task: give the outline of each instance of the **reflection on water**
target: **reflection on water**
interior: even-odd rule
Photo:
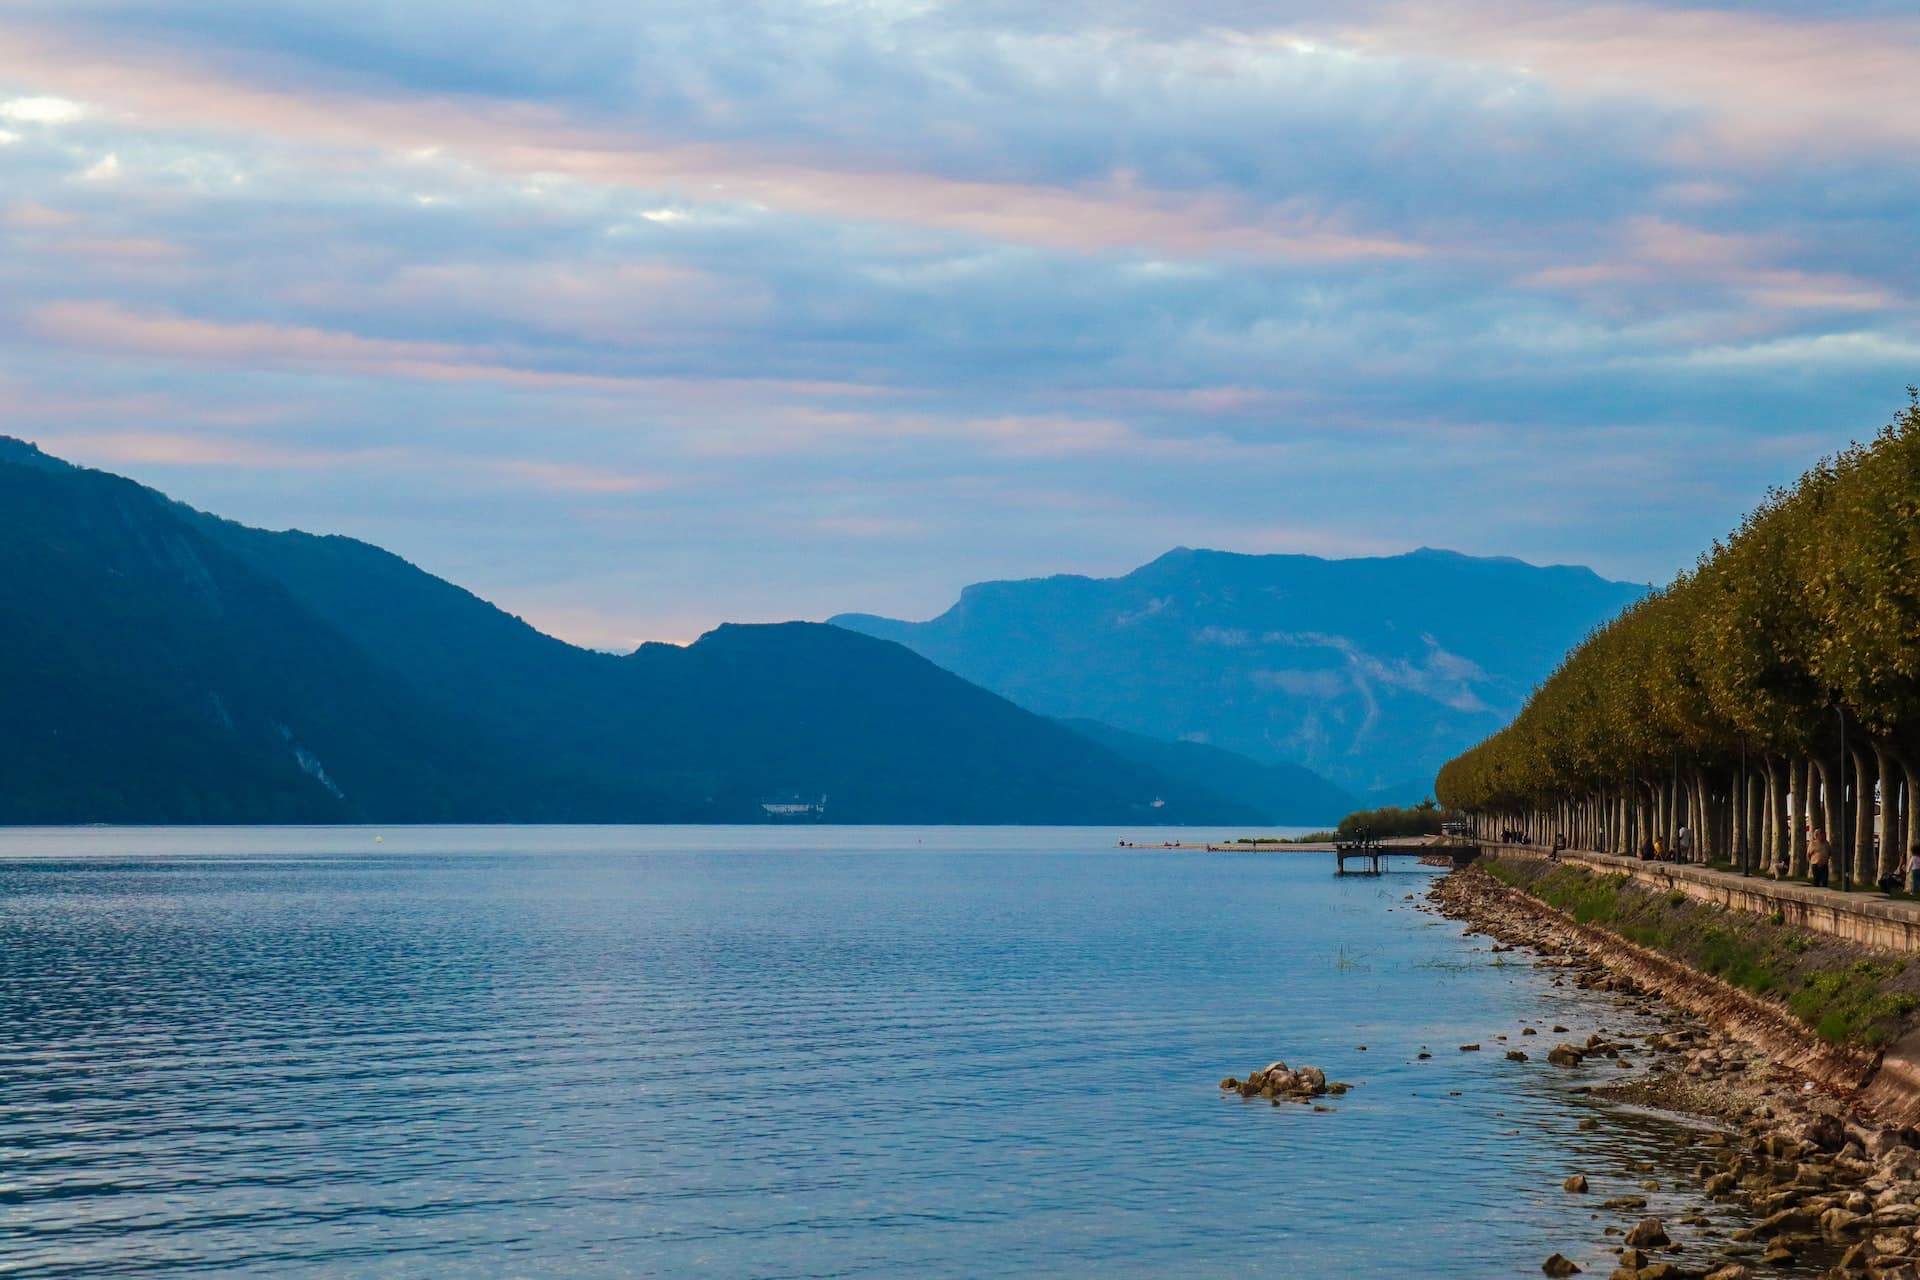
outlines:
[[[1582,1133],[1596,1106],[1570,1087],[1615,1073],[1506,1062],[1494,1037],[1527,1021],[1628,1028],[1607,997],[1568,989],[1405,902],[1427,872],[1335,880],[1322,857],[1116,852],[1112,833],[1070,830],[510,829],[362,831],[105,831],[0,834],[0,1272],[21,1277],[131,1274],[733,1276],[1061,1274],[1212,1275],[1249,1266],[1271,1275],[1529,1275],[1556,1248],[1606,1273],[1598,1201],[1658,1181],[1689,1167],[1686,1125],[1640,1114]],[[1320,1065],[1357,1086],[1328,1114],[1219,1096],[1216,1081],[1277,1058]],[[1578,1169],[1595,1194],[1569,1197],[1559,1183]]]

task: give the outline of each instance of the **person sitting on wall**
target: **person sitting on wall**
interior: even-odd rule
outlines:
[[[1903,859],[1898,866],[1879,878],[1876,883],[1881,892],[1890,895],[1900,893],[1906,883],[1907,869],[1907,862]]]
[[[1644,838],[1637,855],[1638,860],[1645,862],[1653,861],[1657,852],[1651,838]]]
[[[1550,854],[1550,860],[1558,862],[1562,851],[1568,847],[1568,841],[1562,832],[1556,835]]]

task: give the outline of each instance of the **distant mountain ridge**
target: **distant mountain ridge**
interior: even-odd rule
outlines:
[[[971,585],[949,611],[924,623],[845,613],[832,624],[904,644],[935,662],[1036,712],[1065,720],[1087,719],[1159,740],[1211,743],[1268,764],[1299,764],[1369,799],[1419,800],[1440,764],[1501,726],[1573,643],[1646,590],[1573,566],[1536,566],[1511,558],[1480,558],[1425,548],[1404,555],[1338,560],[1302,555],[1253,555],[1179,548],[1119,578],[1099,579],[1075,575]]]
[[[1220,747],[1189,741],[1170,742],[1128,732],[1088,719],[1070,719],[1061,723],[1126,757],[1230,798],[1257,811],[1268,823],[1285,826],[1306,825],[1330,827],[1362,805],[1354,795],[1297,763],[1263,763]]]
[[[825,801],[828,821],[938,823],[1242,823],[1262,820],[1255,808],[1121,755],[944,671],[900,646],[814,623],[720,627],[690,646],[647,645],[624,657],[573,648],[383,550],[348,538],[260,531],[203,514],[121,477],[71,466],[13,439],[0,440],[0,789],[0,822],[730,822],[767,820],[767,803]]]

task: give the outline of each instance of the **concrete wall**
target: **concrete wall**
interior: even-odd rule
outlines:
[[[1563,850],[1560,860],[1610,874],[1624,874],[1662,890],[1678,890],[1688,896],[1727,908],[1768,916],[1778,912],[1789,925],[1870,946],[1899,951],[1920,951],[1920,902],[1890,899],[1876,893],[1847,893],[1756,876],[1748,877],[1687,864],[1651,863],[1590,852]],[[1548,853],[1540,847],[1486,843],[1482,847],[1488,855],[1544,859]]]

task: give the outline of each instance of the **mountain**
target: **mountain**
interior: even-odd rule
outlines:
[[[573,648],[379,548],[345,538],[260,531],[197,512],[123,478],[67,465],[23,443],[0,437],[0,723],[0,822],[766,821],[766,803],[825,801],[827,819],[854,822],[1258,822],[1252,808],[1123,756],[942,670],[898,645],[814,623],[722,627],[689,646],[647,645],[624,657]]]
[[[1516,560],[1423,549],[1405,555],[1344,560],[1177,549],[1120,578],[1102,579],[1070,575],[969,586],[950,611],[923,623],[849,613],[832,624],[906,645],[943,667],[1050,718],[1093,720],[1154,739],[1208,743],[1269,764],[1300,764],[1373,801],[1418,801],[1440,764],[1500,727],[1575,641],[1646,590],[1570,566],[1538,567]]]
[[[1301,766],[1289,763],[1263,763],[1222,748],[1194,742],[1158,740],[1086,719],[1072,719],[1061,723],[1125,757],[1253,808],[1268,824],[1334,827],[1341,817],[1363,806],[1353,794]]]

